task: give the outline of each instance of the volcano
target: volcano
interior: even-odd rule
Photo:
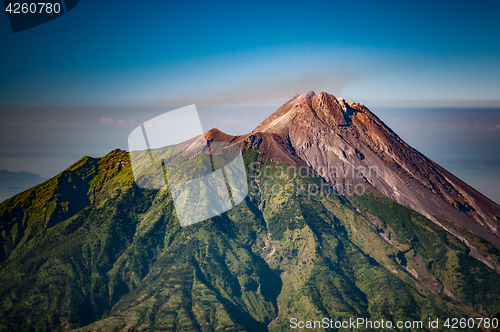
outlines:
[[[411,147],[362,104],[328,94],[309,92],[294,96],[247,135],[232,136],[215,129],[180,144],[171,156],[172,165],[179,172],[197,170],[202,165],[205,142],[230,142],[238,145],[243,152],[248,182],[248,196],[229,211],[205,221],[180,227],[170,190],[142,189],[135,183],[128,151],[116,150],[100,158],[84,157],[56,176],[3,202],[0,206],[0,329],[8,331],[109,331],[124,330],[147,331],[285,331],[298,326],[311,326],[331,330],[350,320],[390,323],[395,329],[402,322],[412,322],[414,329],[431,330],[428,321],[439,319],[441,329],[454,317],[472,318],[475,323],[488,320],[500,310],[500,293],[496,287],[500,282],[500,207],[446,170]]]
[[[304,94],[297,94],[253,130],[250,134],[230,138],[225,134],[224,140],[238,142],[243,149],[256,149],[264,154],[265,158],[272,156],[277,162],[288,162],[297,166],[304,165],[310,167],[335,188],[347,189],[347,183],[354,188],[357,184],[368,183],[380,194],[425,216],[451,233],[460,238],[458,233],[440,222],[444,220],[483,238],[497,247],[500,246],[500,230],[499,226],[500,206],[407,144],[363,104],[345,100],[323,92],[318,94],[311,91]],[[206,134],[210,140],[218,130],[214,129]],[[250,142],[249,146],[242,146],[244,141]]]

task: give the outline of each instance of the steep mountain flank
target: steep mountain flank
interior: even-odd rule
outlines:
[[[316,95],[311,91],[306,94],[299,94],[284,105],[255,129],[252,134],[264,133],[275,134],[286,140],[293,148],[294,153],[334,187],[346,188],[347,183],[354,185],[367,181],[385,196],[424,215],[435,222],[444,219],[479,236],[500,247],[500,231],[499,224],[500,206],[484,196],[446,170],[411,147],[406,143],[363,105],[332,96],[324,92]]]
[[[141,189],[134,181],[128,152],[116,150],[101,158],[84,157],[58,176],[0,203],[0,331],[118,331],[289,331],[291,318],[313,321],[325,318],[340,321],[359,318],[389,321],[423,321],[422,330],[430,330],[425,323],[437,317],[442,322],[451,317],[489,317],[500,309],[497,224],[498,206],[410,147],[363,106],[323,93],[308,92],[294,97],[249,134],[238,136],[227,135],[215,129],[162,152],[179,174],[200,169],[206,160],[205,139],[213,146],[218,142],[234,142],[242,148],[248,182],[248,197],[223,215],[181,228],[170,191]]]

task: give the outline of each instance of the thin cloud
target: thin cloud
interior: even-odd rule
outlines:
[[[118,119],[117,122],[117,124],[122,125],[130,125],[135,124],[135,121],[131,119],[126,120]]]
[[[63,127],[75,125],[74,123],[69,123],[65,121],[61,121],[56,119],[49,119],[47,120],[42,122],[34,121],[18,121],[18,120],[10,122],[6,122],[2,123],[2,126],[11,127]]]
[[[106,125],[115,125],[113,124],[120,125],[131,125],[135,124],[135,120],[129,119],[126,120],[120,119],[115,120],[110,118],[105,117],[101,117],[100,121],[99,119],[99,124]]]
[[[114,120],[110,118],[102,117],[101,118],[99,122],[101,124],[113,124],[114,122]]]
[[[68,123],[64,121],[62,122],[56,119],[49,119],[48,121],[41,123],[41,126],[50,127],[58,127],[67,126],[68,124]]]
[[[245,121],[232,118],[228,119],[222,119],[221,117],[217,117],[216,121],[215,119],[214,122],[216,124],[243,124],[247,122]]]
[[[491,131],[500,130],[500,124],[495,127],[488,130]]]

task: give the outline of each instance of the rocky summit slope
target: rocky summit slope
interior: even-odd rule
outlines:
[[[324,93],[316,95],[311,91],[306,94],[297,95],[255,129],[253,133],[262,132],[276,134],[287,139],[298,157],[314,169],[332,185],[348,182],[355,183],[367,181],[385,196],[424,215],[434,221],[444,219],[458,226],[467,229],[500,247],[500,231],[499,224],[500,206],[490,200],[438,165],[408,145],[362,104],[352,102]],[[339,175],[338,169],[343,169],[344,173]],[[362,172],[352,172],[353,168]]]
[[[424,321],[437,318],[442,322],[451,317],[488,317],[500,309],[497,230],[498,206],[410,147],[363,106],[322,93],[317,95],[312,92],[295,96],[251,133],[241,136],[226,135],[216,129],[179,145],[170,163],[181,172],[199,169],[204,163],[203,140],[233,142],[242,146],[249,187],[248,197],[234,208],[210,220],[180,228],[170,191],[140,189],[134,181],[128,152],[116,150],[101,158],[84,157],[59,175],[0,204],[0,331],[122,331],[289,331],[291,318],[313,321],[327,318],[339,321],[360,318],[381,321]]]
[[[500,247],[500,206],[477,191],[440,166],[411,147],[362,104],[344,100],[323,92],[316,95],[312,90],[305,94],[297,94],[263,122],[249,134],[230,138],[226,135],[225,140],[240,142],[247,141],[251,144],[247,148],[256,148],[267,157],[272,156],[275,161],[309,166],[332,186],[340,191],[354,190],[358,184],[358,191],[362,190],[361,184],[368,183],[385,196],[420,213],[454,234],[460,236],[453,230],[440,222],[444,220],[475,234]]]

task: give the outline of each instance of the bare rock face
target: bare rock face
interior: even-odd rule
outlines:
[[[263,122],[252,132],[251,136],[269,137],[270,133],[275,141],[289,146],[286,152],[296,156],[305,164],[311,167],[336,189],[360,189],[367,182],[384,195],[424,215],[438,224],[441,218],[482,237],[498,247],[500,246],[500,231],[497,216],[500,216],[500,207],[446,170],[411,147],[406,143],[362,104],[344,100],[323,92],[318,94],[310,91],[305,94],[299,94],[294,97]],[[285,161],[292,157],[288,156],[279,161]],[[246,139],[248,135],[240,137]]]
[[[492,201],[416,150],[411,147],[362,104],[344,100],[323,92],[316,94],[311,90],[304,94],[297,94],[248,134],[240,136],[231,136],[214,129],[204,134],[207,140],[225,141],[237,144],[244,150],[255,149],[262,153],[263,161],[271,157],[274,161],[289,164],[293,166],[306,166],[312,168],[340,193],[348,196],[373,187],[376,191],[397,202],[422,214],[461,239],[456,231],[442,223],[443,220],[474,233],[500,248],[500,206]],[[200,144],[194,141],[192,147]]]
[[[214,128],[204,135],[207,140],[225,141],[237,144],[244,150],[255,149],[262,153],[263,161],[271,157],[274,161],[289,164],[293,166],[306,166],[311,168],[339,192],[347,196],[358,193],[372,186],[376,191],[393,200],[422,214],[460,238],[456,231],[440,222],[444,220],[473,233],[500,247],[500,206],[483,195],[434,162],[411,147],[362,104],[344,100],[323,92],[316,94],[311,90],[304,94],[298,94],[288,101],[250,133],[242,136],[229,136]],[[193,147],[199,144],[194,142]]]

